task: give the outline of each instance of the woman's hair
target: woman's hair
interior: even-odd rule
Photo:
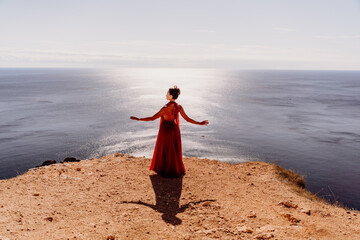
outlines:
[[[180,90],[176,85],[172,88],[169,88],[169,94],[172,95],[173,99],[177,99],[180,94]]]

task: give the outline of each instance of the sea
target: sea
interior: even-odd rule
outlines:
[[[190,124],[180,117],[180,128],[182,139],[183,156],[214,159],[235,164],[248,161],[264,161],[278,164],[304,176],[308,190],[330,202],[338,202],[349,208],[360,210],[360,71],[272,70],[246,70],[178,68],[63,69],[59,68],[0,68],[0,179],[8,179],[23,173],[47,160],[61,161],[68,156],[83,159],[95,158],[116,152],[151,158],[153,153],[159,126],[159,120],[145,122],[131,120],[129,116],[144,117],[154,116],[167,102],[166,95],[168,88],[176,85],[182,90],[177,102],[182,106],[189,117],[198,121],[209,120],[209,125],[203,126]]]

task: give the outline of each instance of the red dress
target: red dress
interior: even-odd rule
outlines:
[[[169,101],[164,107],[171,107],[171,104],[174,104],[174,121],[165,120],[163,116],[160,117],[160,125],[150,169],[154,171],[160,175],[166,177],[177,177],[185,174],[185,170],[182,159],[182,153],[181,138],[179,126],[179,109],[177,103]]]

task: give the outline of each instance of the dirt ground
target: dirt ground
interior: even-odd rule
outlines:
[[[0,181],[0,240],[17,239],[135,239],[318,239],[360,239],[360,225],[359,212],[328,204],[292,182],[280,177],[275,165],[264,162],[247,162],[234,165],[213,160],[193,158],[183,158],[187,174],[181,178],[165,178],[149,173],[150,159],[133,157],[121,154],[113,154],[98,159],[84,160],[78,162],[60,163],[32,169],[17,177]]]

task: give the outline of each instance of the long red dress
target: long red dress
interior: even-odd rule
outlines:
[[[177,177],[185,174],[185,170],[182,159],[182,153],[181,138],[179,126],[179,108],[177,103],[169,101],[165,106],[172,108],[171,104],[174,104],[174,121],[165,120],[163,116],[160,117],[160,125],[150,169],[154,171],[160,175],[166,177]]]

